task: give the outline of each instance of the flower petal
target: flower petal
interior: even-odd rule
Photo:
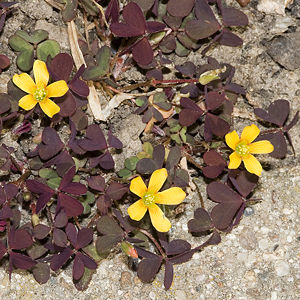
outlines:
[[[60,80],[53,83],[46,87],[46,88],[48,92],[48,97],[60,97],[66,94],[68,90],[69,89],[67,84],[64,80]]]
[[[269,142],[271,141],[263,140],[261,141],[260,141],[253,143],[249,145],[249,149],[250,153],[255,154],[261,154],[270,153],[274,151],[274,146]]]
[[[51,118],[60,111],[60,107],[55,103],[51,100],[47,98],[48,99],[42,100],[44,101],[39,102],[39,104],[44,113]]]
[[[260,132],[259,128],[254,124],[250,125],[252,126],[246,126],[243,130],[242,134],[241,135],[241,140],[244,140],[249,144],[256,139]]]
[[[49,79],[49,73],[47,69],[46,63],[40,60],[36,60],[33,65],[33,72],[35,80],[37,86],[42,86],[46,87],[48,83]]]
[[[32,78],[26,73],[21,73],[23,74],[15,74],[13,77],[13,82],[14,84],[25,92],[30,94],[31,92],[32,94],[36,87],[36,86]]]
[[[23,97],[19,100],[19,101],[18,105],[25,110],[27,110],[27,111],[32,109],[33,108],[34,108],[37,103],[37,102],[32,95],[27,95]]]
[[[156,230],[160,232],[166,232],[170,230],[171,226],[171,224],[169,220],[165,217],[163,212],[162,211],[158,206],[154,204],[153,206],[152,204],[149,208],[148,207],[151,220],[152,223]]]
[[[139,197],[143,197],[146,192],[147,192],[147,188],[143,180],[140,176],[138,176],[131,180],[130,187],[130,191],[135,194],[139,196]]]
[[[246,158],[243,158],[244,165],[248,172],[255,174],[258,176],[260,176],[262,171],[262,167],[260,163],[253,155],[249,154]]]
[[[161,188],[166,180],[168,176],[167,170],[164,168],[156,170],[152,173],[148,187],[148,191],[154,193],[154,194],[158,192]]]
[[[147,210],[147,208],[144,204],[142,200],[140,199],[128,207],[128,213],[131,219],[138,221],[142,219],[144,216]]]
[[[240,140],[238,135],[236,131],[235,130],[231,132],[227,134],[226,133],[225,140],[227,144],[231,149],[235,150],[236,145],[237,145]]]
[[[155,199],[156,199],[155,203],[160,204],[173,205],[177,205],[183,201],[185,199],[186,195],[186,194],[181,188],[177,187],[173,187],[161,192],[160,192],[155,195]]]
[[[229,157],[230,161],[228,167],[230,169],[237,169],[240,165],[242,160],[240,156],[238,156],[236,152],[233,152]]]

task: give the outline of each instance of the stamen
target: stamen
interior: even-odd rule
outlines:
[[[248,155],[249,153],[249,149],[250,149],[248,145],[247,146],[246,142],[242,141],[244,142],[241,142],[236,146],[235,151],[238,155],[242,157]]]
[[[34,90],[33,96],[37,101],[41,101],[45,99],[47,95],[47,91],[43,85],[42,85],[38,87]]]
[[[149,206],[155,203],[155,195],[152,193],[146,193],[142,198],[143,201],[146,206]]]

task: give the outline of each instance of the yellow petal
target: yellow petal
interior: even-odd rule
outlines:
[[[25,92],[31,94],[29,93],[33,93],[36,87],[36,86],[32,78],[26,73],[21,73],[23,74],[15,74],[13,77],[13,82],[14,84]]]
[[[161,192],[160,192],[155,195],[156,201],[154,202],[160,204],[173,205],[177,205],[183,201],[185,199],[186,195],[186,194],[181,188],[177,187],[173,187]]]
[[[23,97],[19,100],[19,106],[25,110],[27,110],[27,111],[32,109],[33,108],[34,108],[37,103],[37,102],[32,95],[27,95]]]
[[[260,141],[253,143],[249,145],[249,149],[250,153],[255,154],[262,154],[269,153],[273,152],[274,148],[274,147],[270,142],[266,140],[261,140],[263,141]]]
[[[47,69],[46,63],[40,60],[36,60],[33,65],[33,72],[35,80],[37,86],[41,86],[41,85],[45,87],[47,86],[49,79],[49,73]]]
[[[60,111],[60,107],[55,103],[51,100],[47,98],[48,99],[42,100],[44,101],[39,102],[39,104],[44,113],[51,118]]]
[[[140,176],[138,176],[131,180],[130,187],[130,191],[135,194],[142,198],[147,191],[147,188],[144,182]]]
[[[262,171],[262,167],[260,163],[253,155],[249,154],[247,157],[243,158],[243,160],[246,170],[251,173],[256,174],[258,176],[260,176]]]
[[[152,223],[156,230],[160,232],[166,232],[170,230],[171,226],[171,224],[169,220],[165,217],[163,212],[162,211],[158,206],[154,204],[153,206],[152,204],[149,208],[148,207],[151,220]]]
[[[233,152],[229,157],[230,161],[228,167],[230,169],[236,169],[240,166],[241,162],[241,160],[240,156],[238,156],[236,152]]]
[[[154,193],[154,194],[158,192],[161,188],[166,180],[168,176],[167,170],[164,168],[156,170],[152,173],[148,187],[148,191]]]
[[[131,219],[138,221],[142,219],[144,216],[147,210],[147,208],[144,204],[142,200],[141,199],[137,201],[130,206],[128,208],[128,213]]]
[[[227,134],[226,133],[225,139],[227,144],[231,149],[235,150],[236,145],[237,145],[240,140],[238,135],[236,131],[235,130],[231,132]]]
[[[256,139],[260,132],[259,128],[254,124],[250,125],[252,126],[246,126],[243,130],[242,134],[241,135],[241,140],[244,140],[249,144]]]
[[[66,94],[69,88],[68,88],[67,84],[64,80],[60,80],[53,83],[46,87],[46,88],[48,92],[48,97],[60,97]]]

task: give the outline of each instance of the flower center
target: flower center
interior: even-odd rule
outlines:
[[[150,192],[147,192],[142,198],[143,201],[146,206],[149,206],[155,203],[156,198],[154,194]]]
[[[242,157],[248,155],[249,153],[250,148],[245,141],[240,142],[237,146],[236,145],[235,151],[238,155]]]
[[[36,100],[40,102],[41,101],[42,101],[46,98],[47,94],[47,91],[43,85],[42,85],[38,87],[34,90],[33,96]]]

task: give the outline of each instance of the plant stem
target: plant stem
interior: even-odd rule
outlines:
[[[143,229],[138,228],[139,231],[144,234],[154,243],[156,247],[159,251],[163,258],[166,258],[166,255],[159,243],[157,241],[150,233]]]

